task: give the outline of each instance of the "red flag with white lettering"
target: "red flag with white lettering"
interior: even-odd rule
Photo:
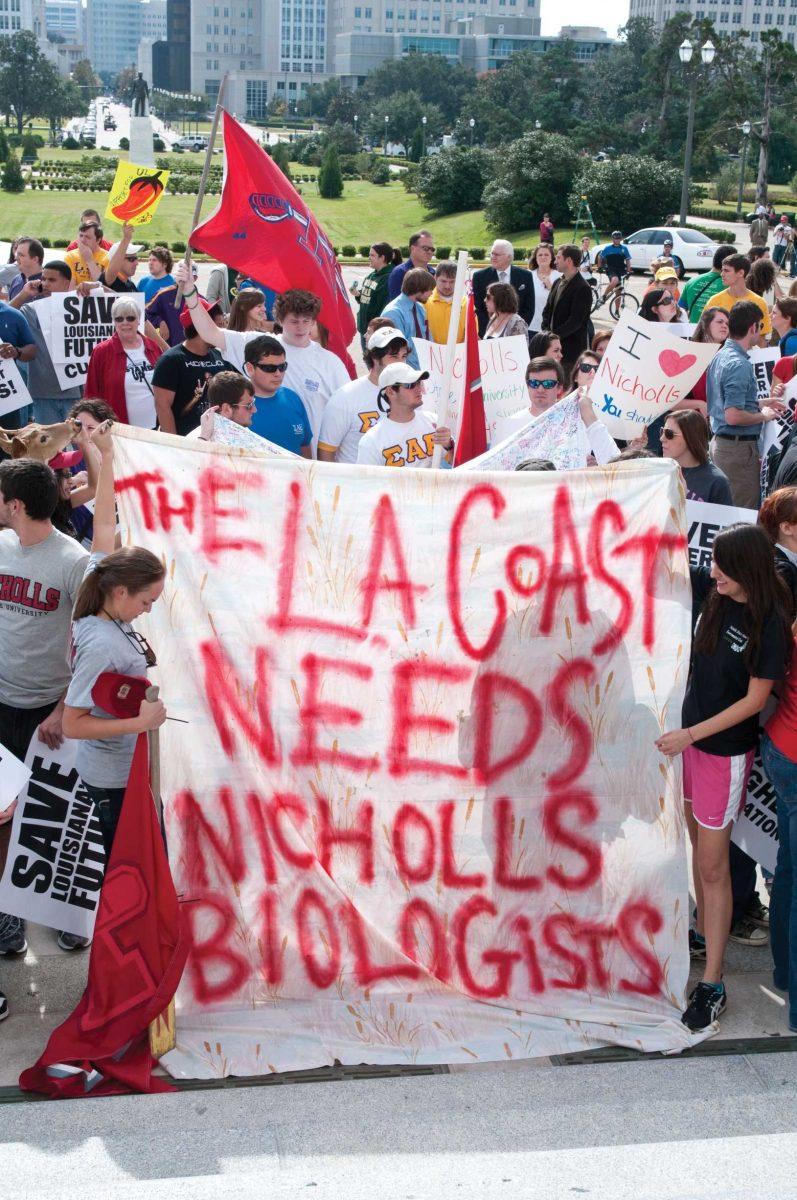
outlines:
[[[468,295],[465,331],[466,352],[464,397],[453,466],[457,467],[484,453],[487,448],[486,422],[480,364],[479,341],[472,294]]]
[[[195,229],[191,237],[191,246],[249,275],[278,293],[293,288],[311,290],[322,302],[319,320],[329,332],[328,348],[340,357],[354,378],[355,371],[347,350],[357,328],[334,249],[296,190],[261,146],[225,111],[224,116],[224,179],[220,203],[211,215]]]
[[[74,1012],[53,1032],[37,1064],[20,1074],[20,1088],[60,1098],[174,1090],[172,1084],[152,1074],[156,1062],[150,1051],[148,1025],[168,1007],[180,980],[187,955],[188,945],[149,782],[146,733],[138,737],[122,809],[104,880],[96,920],[86,988]]]

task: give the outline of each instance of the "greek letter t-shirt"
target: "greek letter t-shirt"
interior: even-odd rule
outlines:
[[[751,677],[772,680],[785,678],[789,651],[785,634],[774,612],[765,619],[757,659],[749,671],[743,656],[749,641],[748,611],[746,606],[724,597],[721,626],[715,650],[710,654],[697,651],[693,652],[692,668],[682,712],[683,727],[690,727],[718,714],[746,696]],[[714,755],[732,757],[755,748],[758,737],[759,719],[757,714],[730,728],[696,742],[698,749]]]
[[[359,464],[396,467],[431,468],[434,449],[432,436],[436,428],[436,418],[424,411],[418,410],[410,422],[397,422],[386,416],[363,435],[359,443],[357,460]]]

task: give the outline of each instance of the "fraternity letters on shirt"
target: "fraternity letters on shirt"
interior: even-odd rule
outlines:
[[[386,416],[361,437],[356,461],[360,464],[397,467],[426,468],[431,467],[434,448],[432,436],[436,428],[436,419],[424,411],[417,411],[410,423],[399,423]]]
[[[383,415],[377,404],[379,389],[367,376],[348,383],[333,394],[323,413],[318,444],[319,448],[335,454],[335,461],[342,463],[356,463],[359,444],[364,433],[377,423]]]

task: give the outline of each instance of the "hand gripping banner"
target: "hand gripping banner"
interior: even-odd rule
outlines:
[[[141,629],[157,649],[161,692],[170,714],[189,721],[163,729],[162,785],[171,868],[190,927],[190,952],[177,999],[177,1046],[161,1061],[175,1077],[250,1075],[331,1063],[450,1063],[545,1055],[613,1043],[650,1051],[679,1051],[691,1043],[680,1017],[688,971],[688,899],[680,775],[653,747],[662,730],[678,725],[689,660],[690,599],[682,490],[674,464],[655,460],[556,474],[392,470],[309,463],[120,427],[116,438],[119,517],[129,539],[164,556],[167,588]]]

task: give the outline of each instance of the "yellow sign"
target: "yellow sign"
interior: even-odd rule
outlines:
[[[121,224],[142,225],[151,221],[165,190],[170,171],[151,167],[146,167],[127,162],[119,162],[104,216]]]

